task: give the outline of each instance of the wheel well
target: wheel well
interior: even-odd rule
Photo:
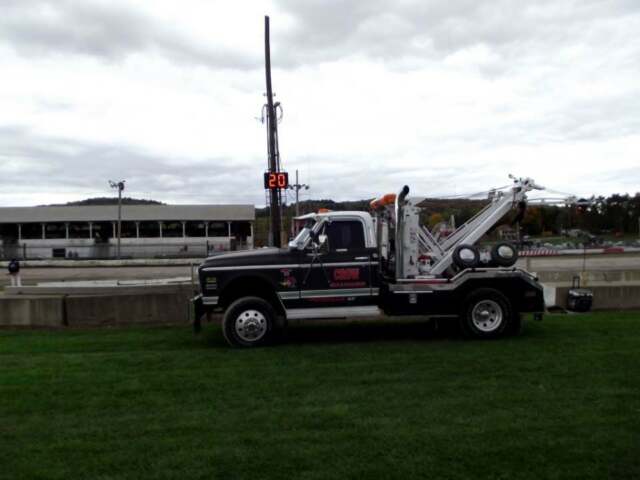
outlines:
[[[284,314],[284,310],[282,304],[273,287],[266,279],[256,276],[242,276],[234,279],[224,288],[220,295],[219,306],[225,309],[232,303],[239,298],[249,296],[258,297],[263,299],[270,303],[278,314]]]
[[[505,296],[510,303],[513,309],[518,309],[520,301],[516,290],[514,286],[502,281],[498,282],[480,281],[472,281],[462,287],[459,293],[458,298],[460,302],[459,305],[463,306],[465,301],[468,296],[479,290],[487,289],[494,290]]]
[[[508,299],[512,306],[514,312],[518,312],[539,311],[538,304],[539,302],[544,310],[541,287],[531,284],[520,278],[516,277],[508,277],[500,279],[494,279],[490,281],[485,279],[476,279],[466,282],[460,286],[456,296],[461,305],[467,295],[480,288],[490,288],[498,291]]]

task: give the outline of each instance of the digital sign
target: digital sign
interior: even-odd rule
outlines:
[[[288,176],[288,172],[264,172],[264,188],[268,190],[282,189],[286,189],[289,185]]]

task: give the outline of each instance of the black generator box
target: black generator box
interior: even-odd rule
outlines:
[[[592,290],[584,288],[580,288],[580,281],[579,277],[574,277],[572,288],[569,288],[567,300],[567,309],[576,312],[587,312],[591,310],[593,302],[593,294]]]

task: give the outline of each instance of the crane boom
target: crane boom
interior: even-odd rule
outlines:
[[[453,264],[453,253],[458,245],[473,245],[478,241],[506,215],[512,208],[526,201],[526,194],[530,191],[535,189],[539,190],[544,189],[529,178],[514,178],[514,183],[508,192],[500,192],[493,196],[489,204],[469,220],[456,229],[450,236],[439,242],[427,227],[419,224],[418,205],[422,199],[414,199],[408,198],[409,189],[406,185],[396,197],[391,217],[392,221],[395,225],[395,242],[396,248],[395,261],[397,278],[418,277],[422,272],[418,264],[421,255],[427,255],[432,261],[427,273],[431,276],[441,275]]]

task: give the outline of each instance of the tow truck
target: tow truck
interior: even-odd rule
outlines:
[[[541,188],[531,178],[513,178],[513,184],[505,191],[492,191],[487,206],[445,238],[440,238],[420,222],[420,205],[425,198],[409,196],[409,187],[405,186],[396,194],[387,194],[370,201],[371,211],[323,211],[296,218],[305,225],[285,249],[269,248],[221,254],[206,259],[198,268],[199,292],[192,300],[195,330],[200,331],[202,318],[221,312],[223,336],[232,347],[249,347],[263,345],[273,339],[276,332],[294,321],[386,316],[391,319],[402,316],[441,317],[456,317],[464,334],[477,339],[496,338],[520,332],[523,313],[530,312],[540,319],[545,309],[542,286],[534,275],[515,267],[518,249],[506,242],[496,244],[488,251],[480,251],[476,243],[514,208],[521,217],[526,207],[527,192]]]

